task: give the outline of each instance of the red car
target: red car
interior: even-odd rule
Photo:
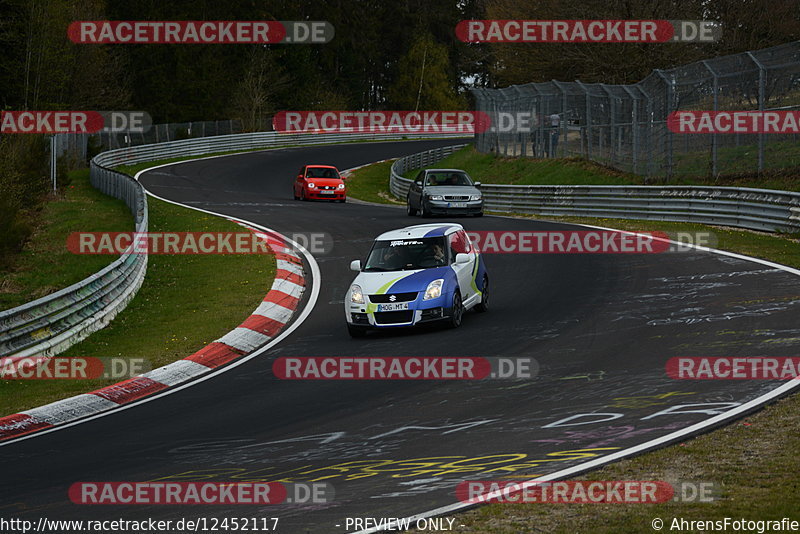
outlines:
[[[346,186],[336,167],[325,165],[308,165],[301,168],[294,182],[294,199],[306,200],[317,199],[334,200],[340,202],[345,202],[346,198]]]

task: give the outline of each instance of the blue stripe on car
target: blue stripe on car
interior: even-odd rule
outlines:
[[[425,269],[408,276],[394,283],[385,293],[395,293],[419,291],[425,291],[429,283],[434,280],[441,278],[447,280],[455,274],[450,266],[444,266],[442,267]]]
[[[453,227],[449,226],[442,226],[444,227],[439,227],[432,230],[428,232],[423,236],[425,237],[435,237],[444,236],[446,231]]]

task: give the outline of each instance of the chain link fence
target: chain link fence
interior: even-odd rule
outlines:
[[[669,114],[676,111],[756,111],[800,109],[800,40],[786,44],[752,52],[714,58],[666,70],[657,70],[639,83],[627,85],[586,84],[579,81],[532,83],[500,89],[473,89],[477,110],[487,113],[492,118],[493,130],[476,134],[475,143],[477,150],[512,157],[582,157],[625,171],[649,177],[732,175],[800,166],[800,137],[796,134],[680,134],[670,132],[666,122]],[[506,119],[523,115],[531,118],[528,131],[522,132],[519,128],[502,130],[504,115]]]

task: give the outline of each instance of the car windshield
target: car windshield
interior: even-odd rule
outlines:
[[[309,167],[307,171],[306,177],[315,178],[331,178],[335,179],[339,178],[338,174],[336,170],[331,168],[323,168]]]
[[[472,186],[473,183],[467,174],[463,172],[433,172],[426,175],[426,185],[431,186],[446,186],[450,185],[459,186]]]
[[[432,237],[430,238],[404,239],[380,241],[375,242],[369,254],[364,268],[364,272],[377,272],[411,270],[437,267],[447,265],[445,237]]]

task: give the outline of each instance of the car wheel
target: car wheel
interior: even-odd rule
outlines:
[[[424,202],[422,202],[421,205],[421,214],[423,218],[428,218],[432,216],[431,212],[428,210]]]
[[[354,338],[362,338],[366,336],[366,329],[362,327],[352,325],[348,323],[347,328],[349,335]]]
[[[478,217],[482,217],[484,213],[482,212],[484,211],[482,211],[477,213],[473,216]]]
[[[451,315],[447,322],[447,326],[450,328],[457,328],[461,325],[464,311],[463,305],[460,293],[460,291],[457,287],[454,293],[452,309]]]
[[[482,295],[481,300],[475,308],[477,312],[484,312],[488,311],[489,298],[490,294],[489,289],[489,281],[487,276],[484,276],[483,280]]]
[[[410,216],[416,216],[417,212],[417,210],[411,207],[411,202],[409,197],[407,200],[407,215]]]
[[[300,200],[303,201],[307,201],[307,199],[305,195],[305,189],[301,189],[300,196]]]

